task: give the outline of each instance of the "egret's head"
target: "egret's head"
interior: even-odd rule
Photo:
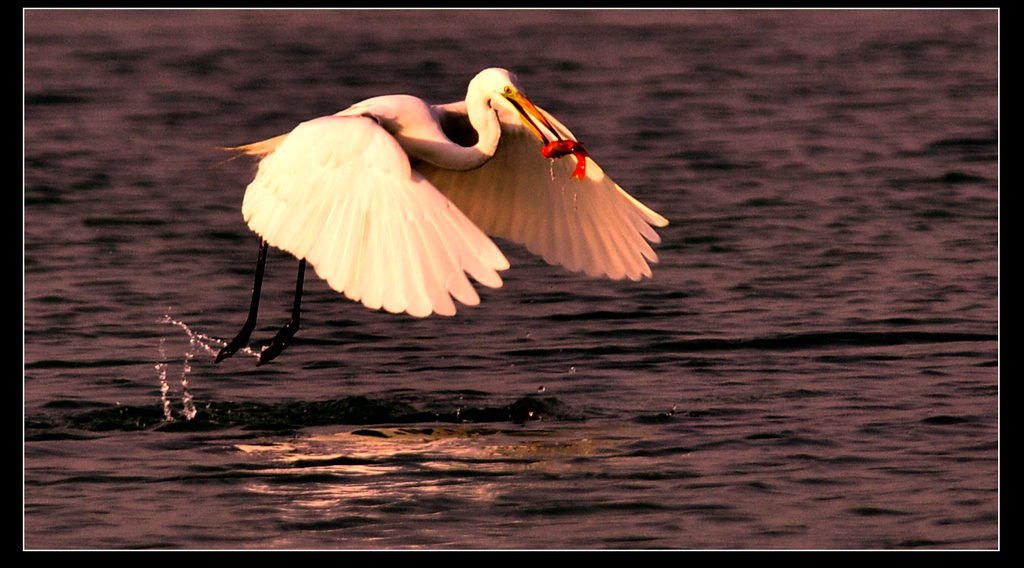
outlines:
[[[491,103],[492,107],[498,107],[510,114],[515,114],[543,144],[560,139],[555,129],[550,122],[544,115],[521,90],[515,75],[504,69],[496,68],[489,68],[479,73],[470,84],[470,92],[476,91],[487,96]]]

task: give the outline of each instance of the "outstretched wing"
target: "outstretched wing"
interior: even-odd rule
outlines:
[[[280,139],[276,148],[251,145],[253,153],[271,152],[260,162],[257,175],[246,191],[241,211],[250,228],[274,246],[306,259],[332,288],[371,308],[423,317],[433,312],[450,316],[457,311],[451,297],[466,305],[477,305],[480,299],[465,273],[486,286],[499,287],[503,282],[496,271],[508,268],[508,262],[494,243],[418,172],[411,169],[408,157],[394,139],[371,118],[331,116],[305,122]]]
[[[667,220],[632,197],[607,176],[589,157],[584,179],[571,179],[577,156],[548,159],[541,154],[541,141],[521,124],[503,120],[501,139],[494,157],[478,169],[465,172],[449,171],[423,162],[415,167],[454,203],[480,228],[487,233],[520,243],[547,262],[590,275],[637,280],[652,273],[648,262],[657,262],[657,256],[649,244],[661,241],[652,226],[667,226]],[[453,137],[457,140],[456,127],[463,119],[464,108],[458,103],[435,108]],[[545,112],[562,139],[575,140],[571,132]]]

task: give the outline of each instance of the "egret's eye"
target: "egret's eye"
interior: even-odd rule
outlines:
[[[513,94],[513,90],[511,86],[505,86],[504,89],[504,94],[509,96]]]

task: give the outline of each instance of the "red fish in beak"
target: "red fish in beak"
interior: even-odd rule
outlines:
[[[581,142],[570,140],[556,140],[545,145],[542,149],[542,154],[546,157],[553,159],[561,158],[567,155],[572,155],[576,158],[577,162],[576,166],[570,178],[582,180],[586,174],[586,159],[589,155]]]
[[[561,139],[556,129],[538,108],[523,94],[509,87],[505,90],[504,97],[516,108],[523,122],[545,145],[542,149],[542,154],[546,157],[554,159],[572,155],[576,158],[577,164],[570,178],[582,180],[586,174],[586,159],[589,155],[581,142]],[[544,130],[551,134],[554,140],[549,142]]]

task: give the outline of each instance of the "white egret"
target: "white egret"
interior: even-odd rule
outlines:
[[[433,313],[452,315],[457,311],[452,298],[467,306],[479,304],[479,297],[466,274],[487,287],[501,287],[499,272],[510,265],[487,234],[520,243],[549,263],[591,275],[634,279],[652,275],[648,262],[658,261],[649,243],[661,241],[652,226],[667,226],[667,220],[626,193],[598,167],[568,129],[534,104],[522,93],[515,77],[506,70],[491,67],[470,81],[465,101],[435,106],[408,95],[381,96],[362,101],[337,114],[304,122],[289,133],[235,149],[261,158],[255,178],[247,187],[242,206],[243,218],[261,239],[250,310],[241,332],[215,357],[218,362],[245,346],[255,325],[268,244],[284,250],[300,259],[291,319],[260,354],[258,365],[273,359],[288,345],[299,325],[303,278],[307,260],[333,289],[370,308],[422,317]]]

